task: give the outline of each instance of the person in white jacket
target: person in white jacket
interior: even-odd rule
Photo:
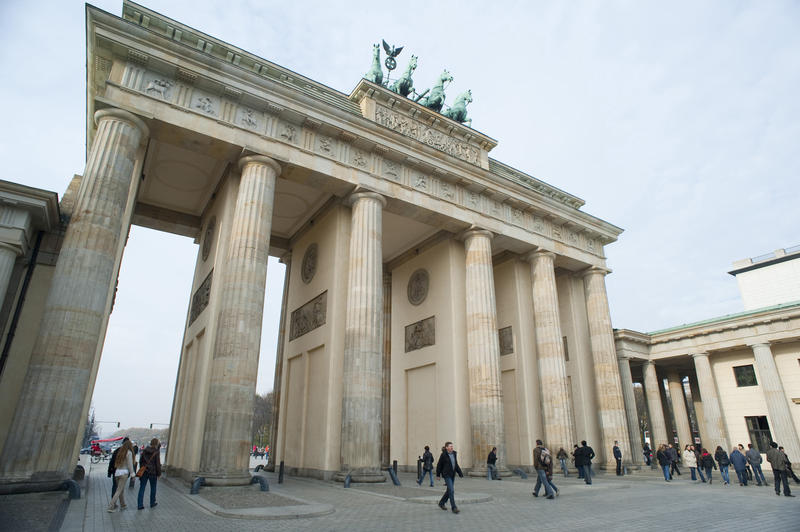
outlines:
[[[697,458],[694,451],[694,447],[690,445],[686,445],[682,457],[683,465],[690,469],[691,476],[691,480],[697,481],[697,475],[696,477],[697,467]],[[700,473],[701,477],[702,479],[702,473]],[[705,479],[702,480],[705,482]]]
[[[121,510],[127,507],[125,502],[124,489],[128,480],[134,471],[133,451],[132,453],[133,446],[130,440],[126,440],[118,451],[114,465],[116,469],[114,473],[117,488],[109,504],[108,512],[113,512],[117,511],[117,500],[119,500]]]

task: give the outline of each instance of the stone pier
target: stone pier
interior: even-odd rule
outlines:
[[[703,446],[713,454],[713,449],[720,445],[726,450],[730,449],[715,382],[707,353],[697,353],[693,355],[701,399],[703,405],[704,417],[707,433],[703,438]]]
[[[643,463],[643,452],[642,439],[631,371],[629,357],[622,355],[618,355],[618,364],[626,415],[631,452],[630,457],[630,462],[639,465]],[[627,461],[624,456],[623,460]]]
[[[688,444],[694,444],[686,405],[686,401],[682,378],[674,368],[667,371],[667,377],[672,407],[677,430],[680,448],[682,449]]]
[[[654,456],[659,445],[669,442],[667,435],[666,426],[660,391],[661,386],[657,376],[655,364],[650,361],[646,361],[643,367],[644,379],[644,389],[647,401],[651,440],[651,446]]]

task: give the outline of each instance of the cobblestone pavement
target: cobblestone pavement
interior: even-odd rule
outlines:
[[[336,510],[331,514],[319,517],[281,520],[250,520],[215,516],[201,509],[180,483],[158,482],[158,507],[137,511],[135,498],[138,488],[127,491],[128,509],[115,513],[105,512],[110,496],[110,481],[106,477],[104,464],[87,469],[86,489],[82,499],[71,502],[61,530],[65,532],[128,530],[210,531],[295,530],[347,531],[358,530],[532,530],[624,530],[673,531],[676,527],[726,531],[745,527],[749,530],[800,531],[800,486],[793,484],[797,498],[777,497],[772,486],[766,487],[692,483],[686,474],[667,484],[653,472],[641,472],[625,477],[598,475],[591,487],[574,477],[555,477],[561,495],[553,501],[530,496],[536,478],[495,481],[466,478],[456,480],[456,495],[489,494],[493,500],[484,503],[460,504],[460,515],[441,511],[433,505],[410,502],[402,497],[419,495],[421,490],[431,495],[443,492],[442,482],[438,480],[435,490],[416,488],[413,475],[400,473],[403,489],[395,490],[386,487],[346,489],[340,484],[287,476],[284,484],[278,484],[276,475],[268,474],[271,493],[332,505]]]

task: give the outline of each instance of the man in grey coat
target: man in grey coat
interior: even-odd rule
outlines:
[[[752,444],[748,443],[748,450],[745,454],[748,463],[751,467],[753,471],[753,476],[758,486],[765,485],[763,486],[768,486],[761,468],[762,459],[761,454],[758,449],[754,449]]]
[[[784,496],[790,497],[794,497],[791,493],[788,483],[787,471],[785,455],[779,451],[777,442],[771,442],[770,444],[771,448],[767,451],[767,461],[770,463],[773,470],[776,495],[780,495],[780,487],[782,481]]]

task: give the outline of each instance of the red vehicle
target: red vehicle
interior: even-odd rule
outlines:
[[[109,458],[111,454],[108,450],[104,450],[100,445],[100,443],[105,443],[120,442],[125,438],[121,436],[114,438],[91,440],[91,462],[95,464],[105,460]]]

